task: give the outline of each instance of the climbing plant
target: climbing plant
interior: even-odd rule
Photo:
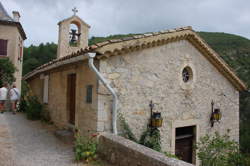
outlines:
[[[137,143],[145,146],[155,150],[161,152],[161,146],[160,131],[156,128],[147,127],[147,128],[142,134],[139,140],[138,141],[122,114],[118,114],[120,115],[118,116],[121,124],[120,124],[123,130],[122,134],[120,135],[128,139]]]
[[[156,128],[147,127],[147,128],[142,134],[140,138],[139,143],[140,144],[155,150],[161,152],[161,148],[160,131]]]
[[[9,59],[10,58],[3,58],[1,59],[0,60],[0,85],[2,88],[3,84],[3,83],[7,83],[12,84],[15,80],[14,74],[17,69],[16,69],[14,65]]]
[[[121,113],[120,114],[119,112],[118,117],[120,121],[120,124],[123,130],[123,133],[122,131],[121,136],[123,136],[123,137],[135,142],[138,142],[137,138],[136,138],[128,124],[125,119]]]

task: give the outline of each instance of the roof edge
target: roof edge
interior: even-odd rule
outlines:
[[[107,58],[114,55],[120,55],[129,52],[136,51],[147,48],[163,45],[172,42],[180,40],[188,40],[215,66],[218,71],[226,77],[237,90],[242,91],[247,90],[247,86],[235,73],[219,55],[193,30],[191,26],[187,26],[189,27],[184,27],[170,30],[166,30],[158,32],[142,34],[143,35],[137,35],[130,37],[120,39],[110,40],[104,42],[98,43],[84,49],[82,49],[77,52],[62,58],[51,61],[37,68],[25,76],[25,79],[31,78],[28,76],[33,73],[38,71],[45,70],[51,65],[65,60],[66,61],[71,58],[82,55],[89,52],[95,52],[101,54],[97,58],[101,59],[105,57]],[[124,43],[133,42],[129,47],[124,46]],[[136,44],[139,40],[144,41],[139,44],[140,45]],[[116,45],[116,47],[111,48],[112,45]]]
[[[28,39],[27,38],[26,34],[20,22],[6,21],[0,20],[0,24],[2,25],[6,25],[15,26],[18,28],[19,32],[21,35],[23,39],[24,40]]]

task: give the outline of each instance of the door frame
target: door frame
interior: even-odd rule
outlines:
[[[198,142],[199,141],[200,133],[200,129],[198,124],[198,120],[190,119],[192,120],[177,120],[172,122],[172,130],[171,135],[172,133],[171,146],[171,153],[174,154],[175,154],[175,149],[176,133],[176,128],[186,127],[193,126],[195,127],[195,142]],[[193,158],[192,156],[193,164],[197,165],[196,164],[198,163],[198,158],[196,154],[197,154],[197,150],[193,150]]]
[[[75,126],[76,122],[76,95],[77,91],[76,93],[77,79],[77,74],[74,72],[70,73],[68,73],[67,76],[67,91],[66,89],[67,93],[67,98],[66,96],[67,100],[67,118],[68,116],[67,121],[68,125],[73,126],[71,127]],[[69,85],[70,87],[69,83],[69,79],[71,78],[68,78],[72,76],[70,75],[75,75],[75,89],[74,87],[75,93],[74,91],[75,95],[75,101],[74,105],[75,103],[74,110],[75,108],[74,113],[74,123],[69,122],[71,121],[70,117],[71,117],[70,113],[71,115],[70,108],[71,110],[70,105],[70,96]]]

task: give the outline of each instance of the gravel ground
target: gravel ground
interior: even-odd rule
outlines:
[[[39,121],[32,121],[26,120],[25,115],[21,113],[14,115],[8,112],[3,113],[5,114],[0,114],[0,166],[83,166],[83,164],[78,164],[73,162],[73,156],[72,145],[67,145],[61,142],[55,137],[53,133],[55,129],[52,125],[43,124]]]

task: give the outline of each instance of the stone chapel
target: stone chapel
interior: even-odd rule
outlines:
[[[158,128],[161,134],[162,150],[181,156],[186,161],[194,164],[198,161],[193,146],[203,135],[216,132],[225,133],[230,129],[230,135],[234,140],[239,141],[239,91],[246,91],[246,86],[236,75],[233,71],[207,43],[190,27],[185,27],[137,35],[130,37],[105,41],[88,46],[88,33],[90,26],[75,14],[73,16],[59,22],[59,32],[57,58],[35,69],[24,77],[30,86],[32,91],[48,109],[53,122],[60,128],[77,128],[82,135],[89,135],[96,132],[112,132],[119,135],[123,130],[120,125],[119,115],[122,115],[138,139],[148,125],[152,114],[149,104],[153,104],[152,110],[154,114],[161,117],[162,123]],[[214,115],[219,115],[217,120]]]

